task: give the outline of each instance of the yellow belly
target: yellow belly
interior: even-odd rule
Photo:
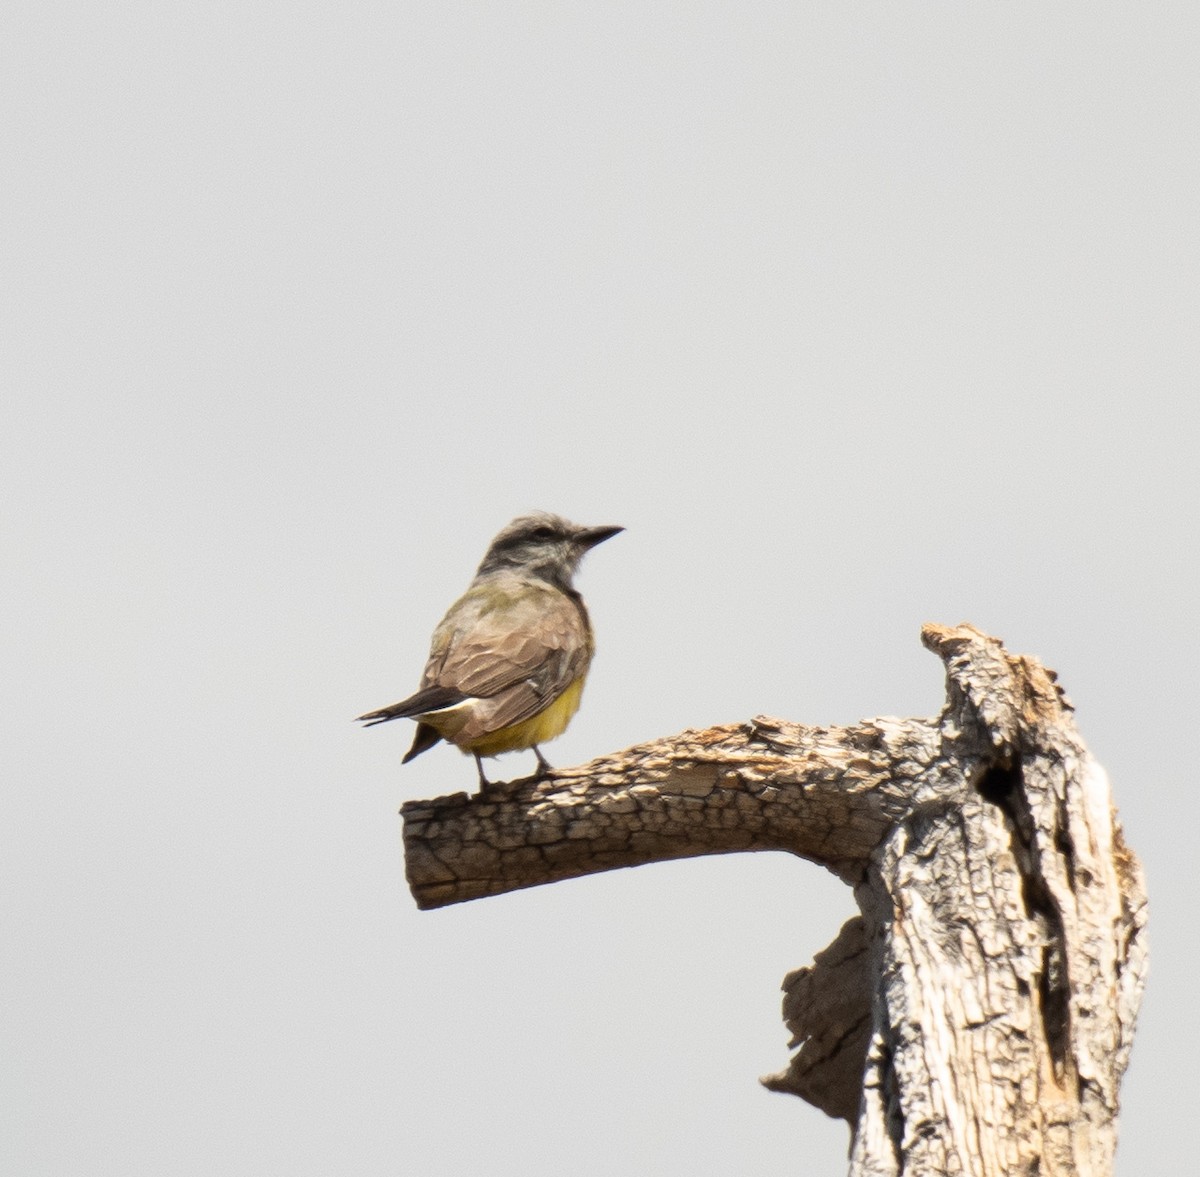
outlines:
[[[527,719],[489,734],[467,745],[459,744],[463,751],[490,757],[506,752],[522,750],[553,740],[565,730],[580,704],[584,679],[578,678],[556,699],[542,711]]]

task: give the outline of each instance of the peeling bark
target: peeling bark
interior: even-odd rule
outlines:
[[[1146,968],[1146,900],[1140,867],[1120,835],[1104,770],[1089,756],[1052,672],[969,626],[925,626],[922,640],[946,663],[948,704],[936,719],[876,719],[841,728],[809,727],[763,717],[655,741],[538,779],[404,805],[407,875],[418,906],[431,908],[624,866],[732,851],[783,850],[823,864],[852,887],[861,912],[813,962],[785,979],[784,1016],[796,1051],[785,1071],[763,1080],[851,1123],[851,1175],[1106,1175],[1112,1172],[1120,1078],[1127,1064]]]

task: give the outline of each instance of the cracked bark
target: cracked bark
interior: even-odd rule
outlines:
[[[851,1177],[948,1174],[1104,1177],[1113,1170],[1120,1079],[1128,1061],[1147,962],[1145,891],[1139,863],[1123,842],[1105,773],[1087,752],[1053,672],[972,627],[925,626],[922,641],[946,663],[948,703],[936,719],[876,719],[841,728],[810,727],[763,717],[659,740],[536,780],[404,805],[407,878],[419,907],[430,908],[645,862],[737,851],[784,850],[826,866],[852,887],[860,911],[814,963],[787,976],[783,1012],[795,1053],[786,1069],[762,1081],[773,1090],[793,1093],[851,1125]]]

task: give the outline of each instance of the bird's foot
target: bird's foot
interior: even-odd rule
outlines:
[[[533,775],[533,780],[540,780],[546,778],[554,772],[553,768],[545,758],[537,745],[533,745],[533,750],[537,759],[537,769]]]
[[[493,787],[493,782],[489,781],[484,771],[482,757],[478,754],[473,754],[477,765],[480,793],[486,792],[489,788]]]
[[[545,758],[537,746],[533,746],[538,766],[532,774],[507,781],[493,781],[488,779],[483,768],[482,758],[476,753],[475,757],[478,769],[480,794],[510,792],[515,788],[537,784],[552,775],[554,771],[553,767]]]

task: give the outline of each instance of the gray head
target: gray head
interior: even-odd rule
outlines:
[[[536,512],[513,519],[493,540],[478,570],[477,576],[504,570],[520,571],[538,577],[565,589],[570,589],[572,578],[584,554],[593,547],[623,530],[620,526],[583,527],[548,512]]]

